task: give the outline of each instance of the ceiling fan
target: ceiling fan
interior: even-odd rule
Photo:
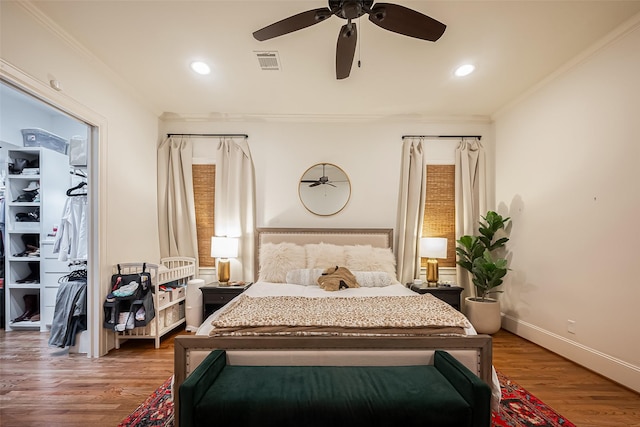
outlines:
[[[321,185],[329,185],[335,187],[337,186],[333,184],[332,183],[326,175],[325,168],[326,164],[322,163],[322,176],[316,180],[302,180],[299,182],[304,183],[310,183],[309,187],[315,187]]]
[[[384,29],[407,36],[435,42],[440,38],[446,29],[446,25],[432,18],[414,10],[396,4],[386,3],[377,3],[373,6],[374,0],[328,0],[328,7],[309,10],[281,20],[254,32],[253,36],[259,41],[263,41],[296,31],[314,25],[327,19],[334,15],[347,20],[347,24],[343,25],[339,33],[336,51],[336,79],[343,79],[349,76],[356,48],[357,32],[356,23],[351,21],[367,13],[370,21]]]

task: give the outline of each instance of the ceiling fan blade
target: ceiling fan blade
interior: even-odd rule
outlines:
[[[350,22],[342,26],[338,37],[336,53],[336,75],[337,79],[343,79],[349,76],[355,53],[357,37],[357,29],[355,23]]]
[[[446,25],[432,18],[414,10],[399,5],[387,3],[378,3],[373,6],[369,12],[369,20],[380,27],[393,32],[407,36],[430,41],[437,41],[442,35],[446,29]]]
[[[309,187],[314,187],[320,185],[320,182],[316,182],[314,183],[309,185]]]
[[[315,183],[320,181],[317,180],[302,180],[299,182],[304,183]]]
[[[260,41],[266,40],[296,31],[313,25],[323,21],[333,15],[330,9],[326,8],[319,8],[300,13],[289,17],[258,30],[253,33],[254,38]]]

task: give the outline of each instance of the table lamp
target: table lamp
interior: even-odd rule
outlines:
[[[428,286],[433,287],[437,286],[439,278],[438,263],[438,258],[445,259],[447,258],[447,238],[423,237],[420,243],[420,257],[427,257],[427,273],[426,275]]]
[[[227,237],[221,237],[213,236],[211,242],[211,257],[216,258],[217,260],[217,269],[218,279],[220,286],[227,286],[230,278],[230,263],[229,258],[234,258],[238,256],[238,239]]]

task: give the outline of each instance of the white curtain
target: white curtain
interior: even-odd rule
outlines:
[[[255,277],[253,265],[254,256],[255,208],[255,173],[247,138],[243,137],[221,137],[217,148],[215,206],[215,236],[239,237],[239,258],[231,261],[231,276],[233,280],[251,280]]]
[[[419,248],[423,222],[426,193],[426,157],[424,149],[424,140],[420,138],[403,138],[402,170],[397,230],[399,230],[397,249],[397,274],[399,282],[407,284],[420,276],[420,267]]]
[[[478,223],[482,215],[486,215],[487,204],[486,197],[486,177],[484,148],[478,138],[470,138],[461,140],[456,150],[455,159],[455,171],[456,241],[463,235],[477,235]],[[475,296],[475,291],[467,271],[457,265],[457,277],[459,286],[464,287],[463,296]]]
[[[160,257],[184,256],[198,258],[197,233],[196,226],[192,171],[192,143],[190,139],[182,137],[171,137],[162,142],[158,150],[158,207],[160,246]]]

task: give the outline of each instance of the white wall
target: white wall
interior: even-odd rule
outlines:
[[[481,122],[427,124],[429,123],[361,121],[324,122],[318,118],[309,117],[304,121],[269,121],[233,123],[180,120],[167,120],[161,127],[162,133],[228,133],[247,134],[256,172],[257,212],[257,227],[379,227],[396,228],[401,155],[403,135],[483,135],[482,141],[489,153],[488,165],[492,166],[493,136],[490,124]],[[323,162],[334,163],[343,169],[349,177],[352,187],[352,195],[346,207],[335,216],[318,216],[309,212],[299,200],[298,183],[302,175],[310,166]],[[453,164],[457,140],[429,140],[426,145],[429,164]],[[194,163],[215,163],[216,139],[194,138]],[[455,269],[441,269],[443,280],[455,281]],[[232,268],[239,272],[239,267],[232,264]],[[493,195],[491,179],[489,194]]]
[[[395,228],[403,135],[426,134],[479,134],[484,136],[483,142],[491,149],[492,145],[492,132],[489,123],[430,124],[386,122],[320,122],[310,117],[307,122],[247,122],[241,123],[170,121],[163,123],[162,133],[234,133],[247,134],[255,167],[257,192],[257,227],[388,227]],[[323,162],[334,163],[345,171],[351,181],[352,195],[346,207],[335,216],[317,216],[307,211],[299,200],[298,191],[298,182],[303,173],[314,164]],[[433,163],[453,163],[453,151],[457,143],[453,140],[441,140],[427,143],[427,153]],[[208,156],[214,161],[216,141],[207,139],[202,141],[196,140],[194,155],[199,162]]]
[[[112,77],[104,72],[95,59],[81,48],[69,43],[17,2],[1,2],[0,51],[2,59],[47,87],[50,80],[55,79],[61,83],[64,92],[54,94],[70,105],[77,103],[94,116],[104,118],[100,144],[101,155],[99,169],[90,171],[95,179],[100,174],[99,202],[100,230],[100,283],[96,283],[98,294],[96,304],[103,300],[108,288],[108,281],[112,266],[119,262],[159,262],[159,249],[156,195],[156,156],[158,119],[152,112],[131,96],[132,90],[118,85]],[[92,310],[98,311],[97,304]]]
[[[515,332],[640,392],[640,339],[637,331],[640,315],[637,305],[640,295],[637,267],[640,259],[640,227],[640,188],[637,171],[640,156],[640,26],[636,21],[635,27],[546,84],[496,119],[496,197],[499,207],[513,218],[510,246],[511,268],[501,300],[506,317],[503,325]],[[568,320],[575,321],[575,333],[568,332]]]

